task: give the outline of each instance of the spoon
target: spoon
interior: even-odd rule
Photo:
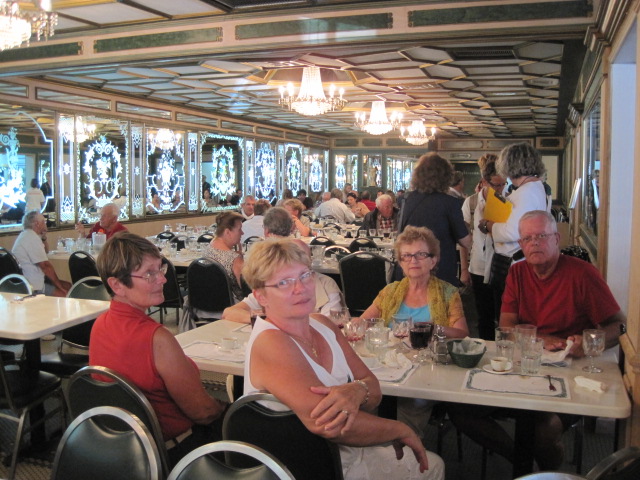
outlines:
[[[552,384],[551,375],[546,375],[549,382],[549,389],[552,391],[556,391],[556,387]]]

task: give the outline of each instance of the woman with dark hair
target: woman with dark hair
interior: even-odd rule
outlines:
[[[244,297],[241,287],[241,271],[244,263],[241,246],[242,228],[243,217],[239,213],[233,212],[222,212],[216,219],[217,225],[215,236],[205,254],[206,257],[218,262],[225,268],[231,282],[232,292],[236,302],[241,301]]]
[[[358,200],[357,194],[353,192],[349,192],[347,195],[347,199],[346,204],[354,214],[357,219],[361,219],[370,212],[369,208],[363,203]]]
[[[431,230],[440,242],[441,255],[438,270],[434,273],[437,277],[458,287],[456,242],[466,249],[471,249],[471,237],[464,222],[459,200],[447,194],[453,175],[453,169],[449,161],[434,153],[429,153],[421,157],[413,171],[412,180],[413,191],[408,194],[405,201],[398,231],[402,232],[408,225],[425,227]]]
[[[496,306],[496,312],[500,312],[501,300],[507,271],[511,261],[523,258],[518,241],[519,237],[518,224],[521,217],[529,211],[536,210],[550,211],[550,206],[542,179],[546,170],[539,153],[528,143],[524,142],[505,147],[501,152],[496,164],[496,171],[499,176],[510,179],[514,190],[507,199],[512,205],[512,210],[506,222],[497,223],[487,219],[483,219],[478,222],[478,229],[485,234],[490,234],[493,242],[494,256],[499,255],[498,259],[491,258],[485,266],[485,278],[491,277],[491,283],[494,289],[494,302]],[[491,276],[492,264],[498,260],[505,266],[501,269],[495,269]]]
[[[30,184],[31,188],[26,191],[25,196],[26,204],[25,208],[25,212],[28,212],[32,210],[36,210],[41,211],[46,199],[43,193],[39,187],[39,183],[37,179],[33,178]]]
[[[107,240],[97,261],[98,271],[112,299],[110,309],[98,317],[93,327],[89,349],[89,365],[108,367],[127,377],[143,391],[157,415],[164,439],[170,446],[168,451],[170,460],[174,463],[196,447],[217,440],[211,423],[220,417],[225,408],[222,404],[208,395],[201,383],[198,369],[194,362],[186,356],[172,333],[145,313],[150,307],[162,303],[166,269],[158,249],[149,241],[137,235],[127,232],[120,232]]]

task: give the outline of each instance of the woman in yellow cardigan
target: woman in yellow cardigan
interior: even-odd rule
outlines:
[[[438,263],[440,251],[439,242],[431,230],[424,227],[408,226],[397,239],[395,245],[395,253],[405,277],[400,281],[387,285],[378,295],[371,306],[362,314],[362,318],[382,317],[388,325],[395,313],[408,315],[417,320],[445,326],[445,335],[450,338],[463,338],[469,334],[460,296],[456,287],[432,275]]]

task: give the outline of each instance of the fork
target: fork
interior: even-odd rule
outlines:
[[[546,375],[547,378],[549,382],[549,389],[552,391],[556,391],[556,387],[552,384],[551,375]]]

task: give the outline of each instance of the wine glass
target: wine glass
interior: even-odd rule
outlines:
[[[350,314],[348,308],[342,308],[338,309],[330,309],[330,317],[333,323],[341,329],[344,328],[344,324],[350,320]]]
[[[411,316],[406,314],[395,314],[392,318],[391,326],[393,335],[400,340],[399,347],[399,351],[407,351],[408,349],[403,339],[409,336],[409,330],[410,326]]]
[[[604,330],[592,329],[583,330],[583,342],[582,344],[585,355],[589,357],[589,365],[584,367],[583,366],[583,371],[590,373],[602,373],[602,369],[594,365],[594,357],[599,356],[604,351],[605,343],[605,334]]]
[[[410,321],[409,333],[410,343],[412,348],[418,350],[418,353],[413,357],[414,363],[418,363],[422,364],[427,362],[428,359],[426,353],[433,330],[433,324],[428,322],[418,321],[412,317]]]
[[[345,323],[343,328],[343,332],[347,340],[354,349],[356,343],[364,338],[365,330],[365,323],[357,320],[353,320]]]

